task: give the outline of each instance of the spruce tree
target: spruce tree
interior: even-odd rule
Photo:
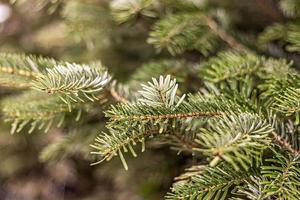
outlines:
[[[178,162],[171,167],[180,168],[170,189],[164,196],[167,200],[217,199],[280,199],[297,200],[300,195],[300,75],[299,71],[300,45],[300,4],[298,0],[265,1],[259,0],[253,2],[197,0],[92,0],[52,1],[40,0],[36,2],[16,0],[6,4],[13,10],[21,13],[30,4],[39,14],[39,18],[29,23],[30,29],[27,33],[17,30],[12,34],[3,36],[0,58],[1,113],[2,120],[11,125],[10,132],[13,136],[26,134],[39,135],[36,142],[58,130],[63,133],[62,139],[47,143],[45,147],[35,144],[39,150],[39,159],[45,163],[58,162],[75,155],[85,158],[83,162],[91,164],[91,170],[118,158],[126,171],[135,170],[130,157],[142,157],[145,150],[152,151],[152,147],[169,147],[183,158],[184,166]],[[29,34],[31,46],[23,41]],[[144,162],[151,164],[152,153]],[[3,151],[1,156],[8,156],[7,152]],[[3,27],[10,23],[12,19],[4,23]]]

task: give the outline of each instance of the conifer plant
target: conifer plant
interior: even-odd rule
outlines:
[[[151,142],[170,147],[187,160],[193,160],[192,164],[174,178],[174,182],[164,197],[168,200],[233,199],[266,200],[279,199],[295,200],[300,198],[300,75],[299,70],[300,46],[300,4],[298,0],[282,0],[271,5],[276,12],[271,19],[276,23],[269,23],[261,30],[250,34],[238,27],[229,7],[218,1],[192,0],[135,0],[91,1],[87,3],[77,1],[56,1],[44,3],[42,9],[51,10],[50,15],[57,15],[64,25],[63,31],[68,41],[64,50],[77,47],[81,52],[85,52],[78,58],[70,53],[63,57],[49,53],[56,58],[26,53],[6,53],[1,48],[0,61],[0,86],[8,93],[1,100],[2,119],[11,125],[11,134],[50,134],[56,126],[66,131],[65,139],[48,145],[41,150],[40,159],[46,162],[56,157],[64,157],[75,151],[84,152],[94,169],[113,159],[119,158],[125,170],[130,170],[129,157],[143,156],[144,150],[151,151]],[[138,63],[130,76],[124,77],[118,70],[122,68],[122,62],[115,64],[107,54],[116,55],[116,59],[136,52]],[[76,134],[70,133],[74,124],[83,129]],[[97,136],[89,135],[90,126],[96,128]],[[81,144],[80,149],[74,150],[77,144]],[[259,2],[253,6],[259,10]],[[104,62],[97,61],[100,57]],[[95,55],[98,51],[101,56]]]

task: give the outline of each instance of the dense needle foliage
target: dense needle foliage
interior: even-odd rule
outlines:
[[[114,167],[102,172],[103,166],[113,162],[121,164],[133,183],[140,178],[129,173],[141,173],[134,167],[141,165],[158,169],[160,164],[150,160],[161,153],[172,166],[157,176],[177,175],[172,184],[166,181],[170,189],[163,194],[166,200],[223,199],[238,199],[263,200],[279,199],[296,200],[300,195],[300,72],[300,4],[298,0],[265,1],[201,0],[92,0],[52,1],[40,0],[35,3],[29,0],[17,0],[2,4],[10,8],[13,16],[0,24],[4,30],[0,39],[0,59],[1,119],[11,125],[10,140],[30,133],[37,136],[23,136],[39,153],[38,159],[46,166],[72,160],[79,170],[79,162],[91,165],[87,168],[91,180],[93,170],[100,168],[102,176],[122,176],[114,173]],[[34,7],[33,22],[26,21],[31,31],[27,33],[8,28],[17,24],[29,4]],[[125,196],[118,199],[161,199],[163,195],[135,197]],[[84,197],[95,199],[109,199],[109,197],[99,196],[95,188]],[[60,139],[48,139],[45,147],[44,137],[59,134]],[[0,148],[3,159],[18,152],[6,152]],[[4,142],[4,146],[10,149],[16,148]],[[177,153],[181,160],[177,160],[172,152]],[[137,159],[142,159],[142,163],[134,164]],[[23,40],[30,37],[29,45]],[[152,193],[159,191],[159,185]],[[145,185],[146,192],[151,186]],[[4,130],[2,136],[10,131]],[[146,149],[152,153],[143,153]],[[121,162],[115,162],[117,156]],[[5,30],[13,32],[5,34]],[[4,199],[10,199],[8,194]]]

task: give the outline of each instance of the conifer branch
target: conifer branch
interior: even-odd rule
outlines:
[[[265,187],[263,192],[266,194],[266,197],[282,198],[291,199],[297,199],[300,194],[298,187],[300,186],[300,178],[299,163],[300,165],[299,155],[293,156],[289,154],[280,152],[273,150],[274,156],[272,159],[267,159],[267,162],[272,165],[262,166],[262,174],[267,180],[263,182],[264,187]]]
[[[173,55],[180,54],[186,50],[190,50],[195,49],[206,55],[214,49],[217,45],[218,37],[207,26],[204,21],[202,15],[198,15],[188,14],[177,14],[173,15],[170,15],[159,21],[154,24],[152,33],[151,31],[148,39],[148,43],[152,44],[160,51],[165,48]]]
[[[220,119],[213,118],[209,120],[209,127],[200,131],[202,132],[197,135],[198,137],[195,141],[200,144],[200,148],[195,149],[196,151],[200,151],[209,156],[215,158],[210,163],[211,166],[215,166],[222,159],[232,165],[237,170],[243,167],[246,171],[251,166],[253,166],[253,160],[256,161],[260,159],[263,150],[269,146],[271,140],[268,136],[274,129],[268,124],[266,120],[262,120],[259,116],[253,114],[243,113],[237,115],[228,113],[228,114]]]
[[[299,113],[300,109],[300,88],[287,87],[289,88],[285,88],[285,90],[283,93],[276,97],[275,98],[273,105],[273,107],[274,109],[287,115],[290,115]]]
[[[31,87],[31,81],[38,75],[44,71],[47,66],[51,67],[58,63],[54,59],[48,58],[37,57],[32,55],[18,54],[12,54],[0,53],[0,85],[5,87],[12,88],[19,88],[23,89]]]
[[[249,180],[245,180],[245,183],[236,187],[237,189],[237,191],[233,193],[235,197],[231,197],[230,200],[244,200],[247,196],[247,199],[252,200],[271,200],[271,197],[266,197],[266,195],[264,192],[265,186],[264,188],[263,181],[265,181],[265,178],[260,176],[261,175],[253,175],[255,176],[251,176]]]
[[[263,72],[264,68],[264,64],[265,58],[249,53],[245,54],[246,53],[240,53],[232,51],[226,51],[218,54],[217,57],[214,57],[208,60],[207,62],[200,65],[201,73],[200,75],[206,80],[210,82],[217,83],[224,81],[231,80],[238,80],[243,78],[247,76],[255,75]]]
[[[79,105],[74,104],[70,106],[61,101],[59,97],[55,95],[50,97],[41,93],[34,92],[30,92],[19,96],[16,101],[16,97],[10,97],[6,99],[2,102],[2,111],[4,114],[4,120],[12,123],[11,133],[20,132],[26,125],[30,126],[28,133],[30,133],[37,128],[44,129],[46,133],[55,122],[57,126],[61,126],[64,120],[66,114],[70,112],[79,106]],[[80,108],[77,113],[79,114],[81,113]],[[77,115],[77,121],[81,115]],[[26,106],[24,106],[24,102],[26,102]]]
[[[166,197],[167,200],[181,200],[204,199],[225,199],[226,195],[230,193],[230,192],[235,186],[240,184],[250,179],[251,172],[239,171],[235,171],[234,168],[230,168],[230,166],[225,165],[221,165],[216,167],[211,167],[207,166],[200,168],[201,172],[191,176],[190,181],[186,182],[183,184],[176,184],[172,189],[171,187],[172,192],[167,194]]]
[[[31,78],[35,77],[39,73],[44,71],[46,67],[52,67],[57,64],[59,63],[53,59],[49,58],[37,57],[32,55],[18,54],[13,54],[1,53],[0,56],[0,73],[14,74],[20,76]]]
[[[86,65],[82,65],[66,63],[65,65],[58,65],[51,69],[47,68],[46,71],[47,73],[39,75],[34,82],[33,87],[38,90],[48,92],[46,93],[52,94],[56,93],[60,95],[61,99],[68,104],[70,104],[70,101],[75,101],[73,102],[88,100],[93,101],[97,99],[96,93],[100,91],[108,84],[111,79],[107,72],[102,69],[92,68]]]

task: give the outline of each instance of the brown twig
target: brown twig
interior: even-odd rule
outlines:
[[[206,23],[208,27],[231,47],[236,50],[240,52],[249,52],[250,50],[245,46],[239,42],[233,37],[225,32],[224,30],[220,28],[216,21],[210,17],[205,15],[203,15],[204,18]]]
[[[122,96],[112,87],[109,91],[112,97],[118,102],[124,103],[128,103],[129,101]]]
[[[272,134],[274,141],[280,145],[284,148],[286,149],[295,155],[298,155],[300,152],[300,151],[295,149],[295,147],[294,149],[290,143],[289,143],[284,139],[279,136],[276,132],[272,132]]]
[[[123,119],[130,120],[147,120],[166,119],[172,119],[176,118],[178,119],[194,117],[207,116],[218,116],[224,114],[221,112],[191,112],[189,113],[185,113],[171,114],[153,115],[143,115],[125,116],[118,116],[118,115],[113,117],[113,120],[118,120]]]

